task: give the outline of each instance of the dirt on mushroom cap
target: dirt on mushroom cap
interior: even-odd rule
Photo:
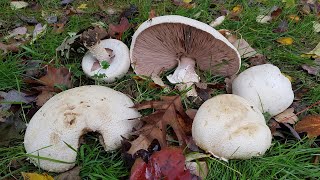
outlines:
[[[181,23],[173,22],[164,22],[153,25],[143,30],[139,34],[139,30],[136,38],[131,45],[131,59],[136,73],[146,75],[159,74],[163,71],[174,68],[178,63],[177,59],[183,56],[189,57],[194,59],[197,61],[197,65],[200,69],[205,71],[210,70],[214,73],[227,76],[234,74],[238,71],[240,64],[239,55],[235,49],[222,40],[223,36],[219,37],[215,37],[215,30],[202,22],[200,26],[208,26],[210,29],[210,33],[207,31],[201,30],[201,27],[197,27],[198,21],[193,27],[194,19],[190,22],[189,18],[176,16],[172,16],[177,19],[181,18]],[[149,20],[154,22],[154,19]]]

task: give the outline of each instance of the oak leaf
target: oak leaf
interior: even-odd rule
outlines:
[[[295,125],[295,130],[300,133],[303,132],[307,132],[307,136],[310,138],[316,137],[320,135],[320,115],[310,115],[305,117]]]
[[[181,98],[178,96],[164,96],[158,101],[146,101],[133,107],[139,110],[152,108],[157,111],[139,119],[145,123],[143,127],[135,132],[135,134],[140,136],[138,138],[131,142],[131,147],[128,152],[131,155],[135,154],[138,150],[143,149],[147,150],[149,146],[153,140],[157,140],[162,148],[166,147],[168,144],[166,139],[167,135],[167,127],[169,124],[172,128],[181,146],[186,146],[188,141],[187,135],[191,135],[191,131],[192,121],[189,117],[185,112],[181,103]]]
[[[118,25],[110,24],[109,27],[108,34],[109,32],[110,36],[114,37],[118,39],[121,39],[123,33],[128,30],[131,26],[131,25],[126,17],[122,17],[119,24]]]

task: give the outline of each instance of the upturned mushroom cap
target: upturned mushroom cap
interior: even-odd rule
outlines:
[[[255,156],[259,156],[264,154],[271,144],[272,136],[262,114],[256,107],[240,96],[229,94],[222,95],[219,95],[212,98],[203,103],[197,112],[192,125],[192,135],[197,145],[204,150],[222,159],[247,159]]]
[[[98,132],[102,135],[105,149],[106,151],[113,150],[119,147],[122,139],[121,136],[126,137],[132,130],[138,122],[130,119],[139,117],[140,115],[135,109],[131,108],[134,104],[129,97],[121,93],[106,87],[100,86],[82,86],[65,91],[58,94],[53,97],[43,106],[42,106],[32,118],[27,127],[24,140],[24,145],[27,153],[38,156],[71,163],[69,164],[40,159],[32,157],[31,160],[34,164],[47,171],[62,172],[72,168],[76,159],[77,153],[68,146],[69,145],[75,149],[79,148],[79,137],[88,132]]]
[[[236,49],[226,38],[213,28],[206,24],[189,18],[175,15],[167,15],[153,18],[141,24],[134,34],[132,40],[130,51],[130,56],[133,69],[138,74],[150,76],[154,74],[158,75],[162,72],[167,70],[172,69],[178,65],[177,59],[183,56],[194,59],[199,69],[205,71],[211,70],[212,73],[228,76],[238,72],[240,65],[240,56]]]
[[[234,80],[232,84],[232,93],[242,97],[253,103],[255,106],[259,108],[261,112],[267,112],[273,116],[278,114],[282,112],[289,107],[292,103],[294,98],[294,94],[292,90],[291,82],[280,72],[279,68],[271,64],[264,64],[262,65],[254,66],[244,71],[237,76]]]
[[[106,69],[104,69],[101,67],[94,70],[92,68],[94,65],[94,63],[99,63],[95,57],[91,52],[88,52],[83,58],[82,63],[82,67],[84,72],[87,76],[92,77],[95,75],[104,75],[106,76],[101,79],[107,82],[114,82],[117,78],[121,78],[127,73],[130,66],[129,50],[127,46],[121,41],[114,39],[105,39],[107,40],[103,40],[98,44],[104,48],[112,50],[112,56],[110,62],[109,61],[110,66]]]

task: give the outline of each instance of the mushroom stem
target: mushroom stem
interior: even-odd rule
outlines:
[[[199,82],[199,76],[196,74],[195,69],[195,60],[191,58],[187,57],[181,57],[179,61],[179,65],[178,66],[172,75],[167,76],[167,79],[173,84],[182,83]]]
[[[112,53],[113,52],[109,52],[105,47],[104,49],[104,45],[103,47],[99,41],[98,43],[90,47],[87,47],[88,49],[97,60],[101,63],[103,61],[108,61],[106,62],[111,63]]]

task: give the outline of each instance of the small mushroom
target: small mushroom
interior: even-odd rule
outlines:
[[[236,49],[226,38],[213,28],[206,24],[189,18],[175,15],[168,15],[153,18],[141,24],[133,36],[130,51],[131,64],[136,74],[150,76],[157,76],[163,72],[177,67],[172,75],[167,76],[167,78],[172,84],[181,83],[190,83],[199,82],[199,77],[196,73],[196,67],[204,71],[210,71],[213,73],[226,76],[232,75],[238,72],[240,65],[240,55]]]
[[[204,102],[197,112],[192,125],[192,135],[197,145],[204,150],[209,153],[224,160],[231,159],[248,159],[255,156],[262,156],[271,145],[272,136],[270,131],[261,112],[252,104],[243,98],[239,96],[231,94],[222,94],[214,97]]]
[[[101,79],[107,82],[113,82],[117,79],[123,77],[128,71],[130,66],[129,49],[123,42],[115,39],[106,39],[99,42],[95,47],[97,51],[90,50],[83,58],[82,63],[82,68],[85,74],[90,77],[93,77],[102,75]]]
[[[279,68],[271,64],[264,64],[262,65],[254,66],[244,71],[237,76],[234,80],[232,84],[232,93],[242,97],[253,103],[255,106],[259,108],[261,112],[267,112],[271,115],[274,116],[282,112],[288,108],[292,103],[294,98],[294,94],[292,88],[291,83],[288,78],[281,73]]]
[[[79,146],[79,141],[80,137],[88,132],[97,132],[101,134],[103,139],[103,144],[106,151],[114,150],[120,146],[123,135],[125,138],[139,122],[135,120],[129,120],[140,116],[139,112],[130,107],[134,105],[130,98],[121,93],[106,87],[92,85],[94,86],[83,86],[64,91],[54,96],[42,106],[32,118],[27,127],[24,140],[24,145],[27,153],[34,156],[29,158],[37,166],[45,170],[55,172],[62,172],[72,168],[75,164],[77,153],[72,148],[77,149]],[[61,161],[70,163],[61,163],[46,159],[51,159]]]

